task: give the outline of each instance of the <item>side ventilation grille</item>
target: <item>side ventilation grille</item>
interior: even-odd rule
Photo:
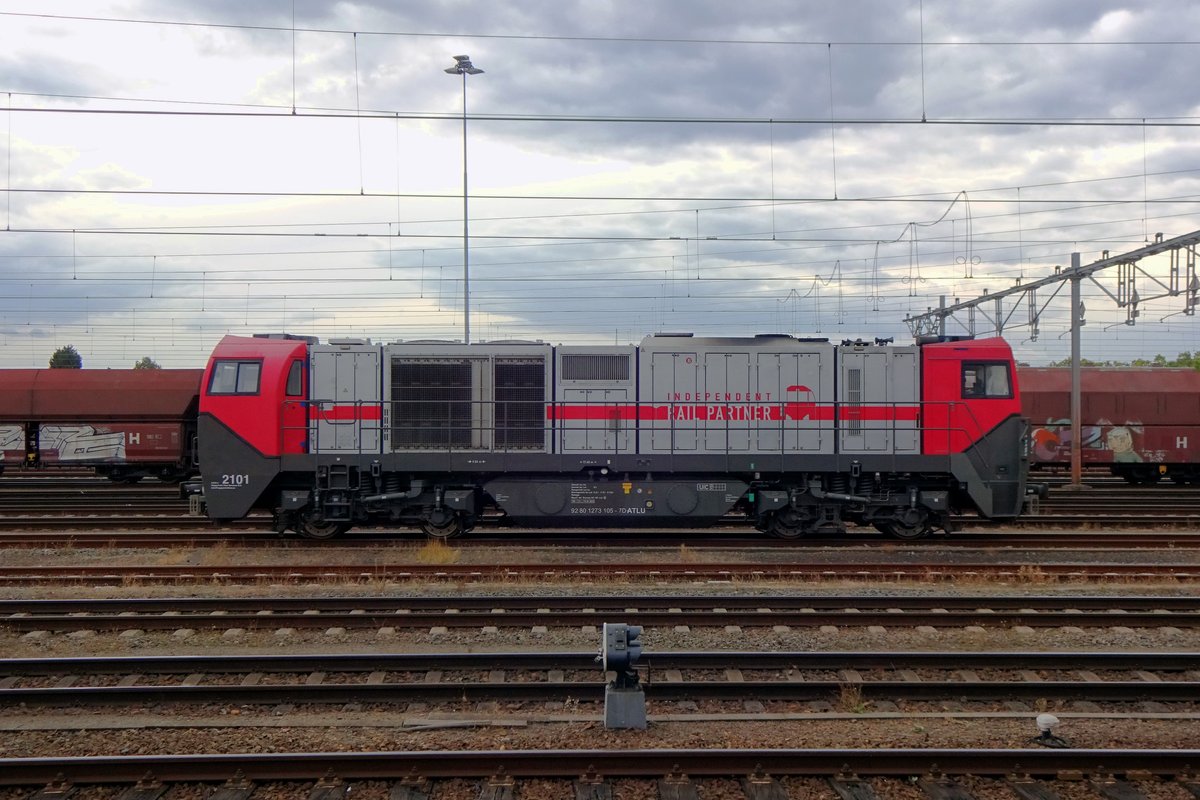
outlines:
[[[622,382],[630,380],[630,356],[625,354],[567,354],[562,356],[561,366],[562,370],[560,379],[572,381],[591,381]]]

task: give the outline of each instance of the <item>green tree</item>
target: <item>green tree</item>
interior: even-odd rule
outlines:
[[[54,352],[49,362],[49,368],[62,368],[81,369],[83,366],[83,361],[81,356],[71,344],[59,348]]]
[[[1111,361],[1100,362],[1081,357],[1080,362],[1080,366],[1085,367],[1114,366],[1125,366],[1125,364]],[[1071,364],[1070,358],[1066,358],[1058,361],[1051,362],[1048,366],[1055,367],[1069,367]]]
[[[138,370],[156,370],[161,369],[161,366],[149,356],[145,356],[133,366],[133,369]]]
[[[1178,354],[1174,359],[1169,359],[1160,353],[1150,358],[1136,358],[1129,362],[1115,361],[1117,360],[1095,361],[1081,357],[1081,366],[1088,367],[1122,367],[1126,366],[1141,367],[1163,367],[1186,368],[1200,370],[1200,354],[1187,351]],[[1070,367],[1070,358],[1052,362],[1048,365],[1054,367]]]

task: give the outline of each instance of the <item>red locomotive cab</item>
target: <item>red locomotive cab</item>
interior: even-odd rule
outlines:
[[[307,373],[308,340],[290,337],[266,336],[245,337],[225,336],[214,350],[204,375],[199,412],[212,417],[261,455],[271,457],[306,453],[308,448]]]
[[[1021,416],[1020,396],[1011,348],[1002,338],[990,338],[970,341],[940,342],[922,346],[923,382],[924,452],[928,455],[960,453],[975,445],[1008,419]]]

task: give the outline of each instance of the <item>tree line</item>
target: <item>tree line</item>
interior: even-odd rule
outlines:
[[[1169,359],[1163,355],[1159,354],[1150,359],[1134,359],[1130,361],[1122,361],[1112,360],[1096,361],[1084,358],[1079,359],[1081,366],[1092,367],[1166,367],[1185,368],[1200,370],[1200,352],[1194,353],[1185,351],[1179,354],[1173,359]],[[1052,362],[1048,366],[1057,367],[1070,367],[1072,362],[1068,359]]]
[[[68,344],[55,350],[49,361],[49,368],[83,369],[83,358],[73,345]],[[133,365],[133,369],[161,369],[160,365],[149,356],[145,356]]]

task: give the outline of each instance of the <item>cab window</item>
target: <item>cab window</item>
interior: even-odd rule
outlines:
[[[289,397],[301,397],[303,394],[303,366],[301,360],[297,360],[292,362],[289,372],[286,387],[286,395]]]
[[[1006,362],[964,362],[962,369],[962,398],[1009,399],[1013,397],[1010,373],[1010,365]]]
[[[210,395],[257,395],[260,390],[261,361],[220,360],[214,364],[209,389]]]

